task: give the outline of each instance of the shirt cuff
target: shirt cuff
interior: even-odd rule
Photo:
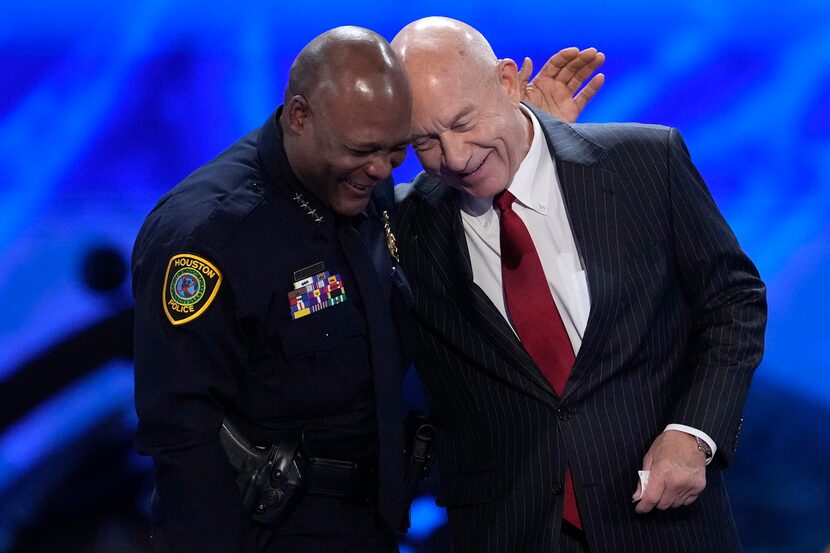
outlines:
[[[708,444],[712,451],[712,455],[706,462],[707,466],[714,457],[717,450],[717,447],[714,441],[704,432],[692,427],[680,424],[668,424],[664,430],[664,431],[673,430],[687,433],[699,438]]]

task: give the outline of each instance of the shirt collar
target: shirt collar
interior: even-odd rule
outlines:
[[[540,185],[538,176],[545,138],[540,125],[534,114],[523,105],[519,105],[523,112],[531,121],[533,130],[533,137],[527,154],[521,163],[511,182],[508,186],[508,190],[515,196],[517,201],[525,207],[544,215],[546,211],[540,211],[540,206],[547,206],[548,200],[549,186]]]

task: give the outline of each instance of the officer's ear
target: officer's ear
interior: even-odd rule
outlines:
[[[302,134],[307,128],[311,114],[308,103],[303,95],[294,95],[285,103],[284,110],[287,114],[290,130],[297,134]]]

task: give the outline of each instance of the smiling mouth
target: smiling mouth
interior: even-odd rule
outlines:
[[[492,152],[490,152],[484,157],[477,167],[470,171],[461,173],[458,174],[461,179],[468,177],[475,174],[476,172],[480,170],[490,156]]]
[[[374,187],[374,183],[370,184],[361,184],[354,181],[349,178],[347,178],[344,180],[351,188],[359,193],[364,193],[372,191]]]

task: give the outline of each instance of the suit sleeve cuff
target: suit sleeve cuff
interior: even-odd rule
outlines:
[[[664,431],[673,430],[687,433],[699,438],[708,444],[712,451],[712,457],[706,460],[706,464],[708,465],[714,457],[717,451],[717,447],[715,443],[709,435],[702,431],[692,427],[680,424],[668,424],[664,430]]]

